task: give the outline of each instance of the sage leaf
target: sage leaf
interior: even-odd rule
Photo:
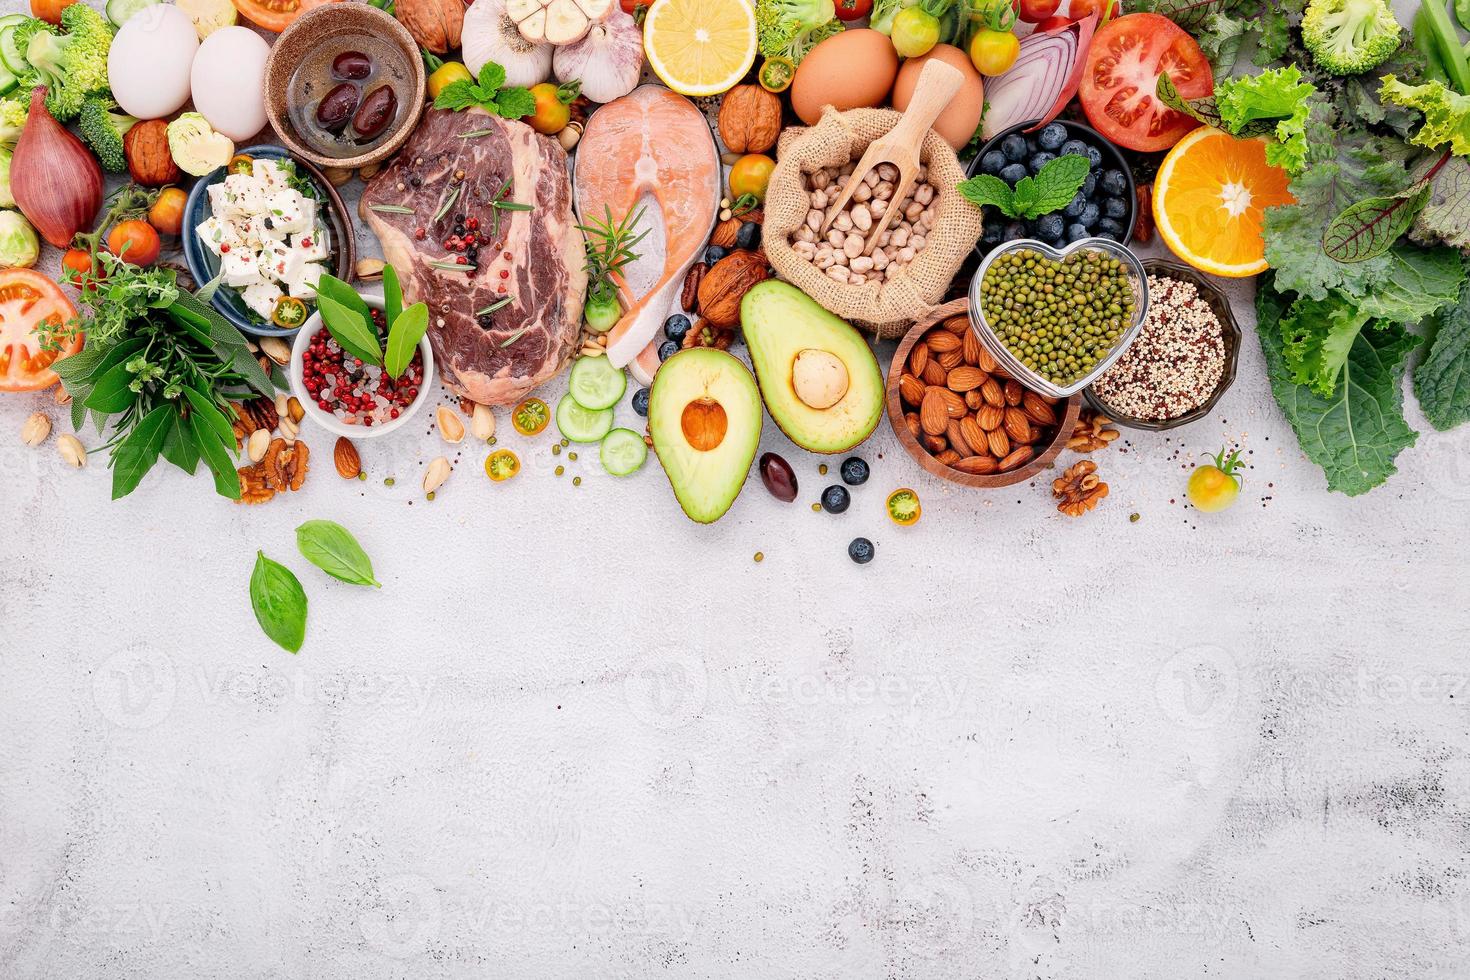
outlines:
[[[420,302],[406,310],[393,320],[389,331],[385,369],[396,380],[407,369],[420,342],[426,332],[428,320],[428,309],[425,303]]]
[[[250,581],[250,599],[257,622],[268,638],[289,652],[298,653],[304,640],[307,610],[307,598],[297,577],[286,567],[266,557],[261,551],[257,551],[257,559]]]
[[[175,411],[168,427],[161,450],[163,458],[179,469],[191,475],[195,474],[199,460],[199,453],[186,429],[183,417]]]
[[[319,294],[317,300],[328,331],[344,350],[366,363],[382,365],[383,356],[376,332],[368,318],[345,306],[332,297]]]
[[[128,435],[117,447],[112,458],[112,500],[120,499],[133,491],[156,462],[166,437],[173,424],[175,413],[171,405],[160,405],[149,413],[131,429]]]
[[[191,413],[184,421],[191,441],[214,476],[216,492],[231,499],[240,500],[241,492],[239,477],[226,450],[212,429],[195,413]]]
[[[350,532],[340,524],[325,520],[310,520],[297,527],[298,549],[306,559],[331,576],[349,584],[382,587],[374,577],[371,560]]]
[[[233,426],[223,413],[205,396],[187,384],[183,389],[184,393],[192,408],[194,414],[200,416],[224,445],[233,445],[235,438]]]
[[[136,401],[138,395],[129,388],[135,375],[127,369],[126,363],[119,363],[110,368],[97,382],[85,403],[86,407],[106,414],[111,414],[124,411]]]
[[[390,335],[389,342],[391,347],[391,330],[396,321],[403,311],[402,301],[403,296],[400,282],[395,269],[391,264],[385,264],[383,271],[384,312],[386,321],[390,326]]]

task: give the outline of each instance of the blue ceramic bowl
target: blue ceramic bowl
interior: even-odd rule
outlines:
[[[314,165],[277,146],[258,145],[238,150],[240,154],[256,158],[292,160],[300,172],[307,174],[321,193],[325,220],[331,233],[331,260],[334,276],[348,282],[354,279],[355,261],[354,231],[346,207],[334,187]],[[197,180],[187,198],[181,237],[186,265],[197,286],[202,287],[219,273],[220,259],[204,247],[194,230],[211,215],[207,188],[225,178],[227,168],[222,167]],[[256,336],[290,336],[301,328],[280,328],[251,310],[235,290],[221,285],[212,298],[213,307],[243,332]]]

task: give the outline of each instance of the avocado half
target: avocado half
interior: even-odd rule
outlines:
[[[758,448],[762,419],[760,392],[749,370],[735,357],[718,349],[697,347],[680,351],[661,364],[650,387],[648,411],[649,431],[653,447],[686,516],[699,523],[713,523],[729,510],[744,484]]]
[[[874,430],[884,411],[885,394],[883,374],[865,338],[850,324],[826,310],[794,286],[777,280],[766,280],[747,290],[741,305],[742,329],[767,410],[780,429],[797,445],[809,451],[829,454],[845,452],[862,443]]]

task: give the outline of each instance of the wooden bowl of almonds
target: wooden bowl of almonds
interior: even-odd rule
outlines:
[[[900,341],[889,370],[887,385],[887,414],[899,441],[920,466],[936,477],[970,487],[997,488],[1024,482],[1052,465],[1073,430],[1083,405],[1080,393],[1064,401],[1032,392],[1007,375],[976,337],[968,319],[969,299],[960,299],[937,307],[931,314],[916,322]]]

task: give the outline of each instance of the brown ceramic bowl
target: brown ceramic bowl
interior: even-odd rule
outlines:
[[[1171,419],[1161,420],[1137,418],[1120,412],[1105,404],[1089,384],[1083,393],[1090,408],[1121,426],[1144,430],[1163,431],[1189,424],[1207,416],[1235,380],[1242,334],[1229,302],[1210,277],[1181,262],[1170,259],[1150,258],[1142,261],[1147,274],[1166,277],[1195,285],[1201,300],[1209,306],[1220,322],[1225,353],[1225,363],[1221,378],[1213,393],[1198,407]]]
[[[424,67],[417,44],[407,30],[397,19],[366,3],[328,3],[312,8],[300,16],[283,32],[272,46],[265,70],[265,105],[271,125],[281,142],[295,154],[325,168],[354,169],[383,160],[401,147],[414,129],[425,103],[426,83]],[[292,74],[310,50],[329,43],[340,34],[365,34],[383,38],[399,51],[412,74],[412,98],[405,100],[395,132],[384,142],[359,155],[347,157],[332,157],[316,152],[301,139],[288,111],[287,95]]]
[[[930,474],[953,483],[980,488],[1000,488],[1027,481],[1043,470],[1050,468],[1069,437],[1080,414],[1083,396],[1077,393],[1065,402],[1063,416],[1055,434],[1047,444],[1038,447],[1040,451],[1030,462],[1011,471],[986,475],[965,473],[938,462],[908,429],[898,386],[912,349],[921,337],[938,324],[955,316],[968,316],[969,299],[959,299],[936,308],[932,314],[916,322],[900,341],[890,366],[887,382],[887,412],[890,423],[901,444],[913,459]]]

